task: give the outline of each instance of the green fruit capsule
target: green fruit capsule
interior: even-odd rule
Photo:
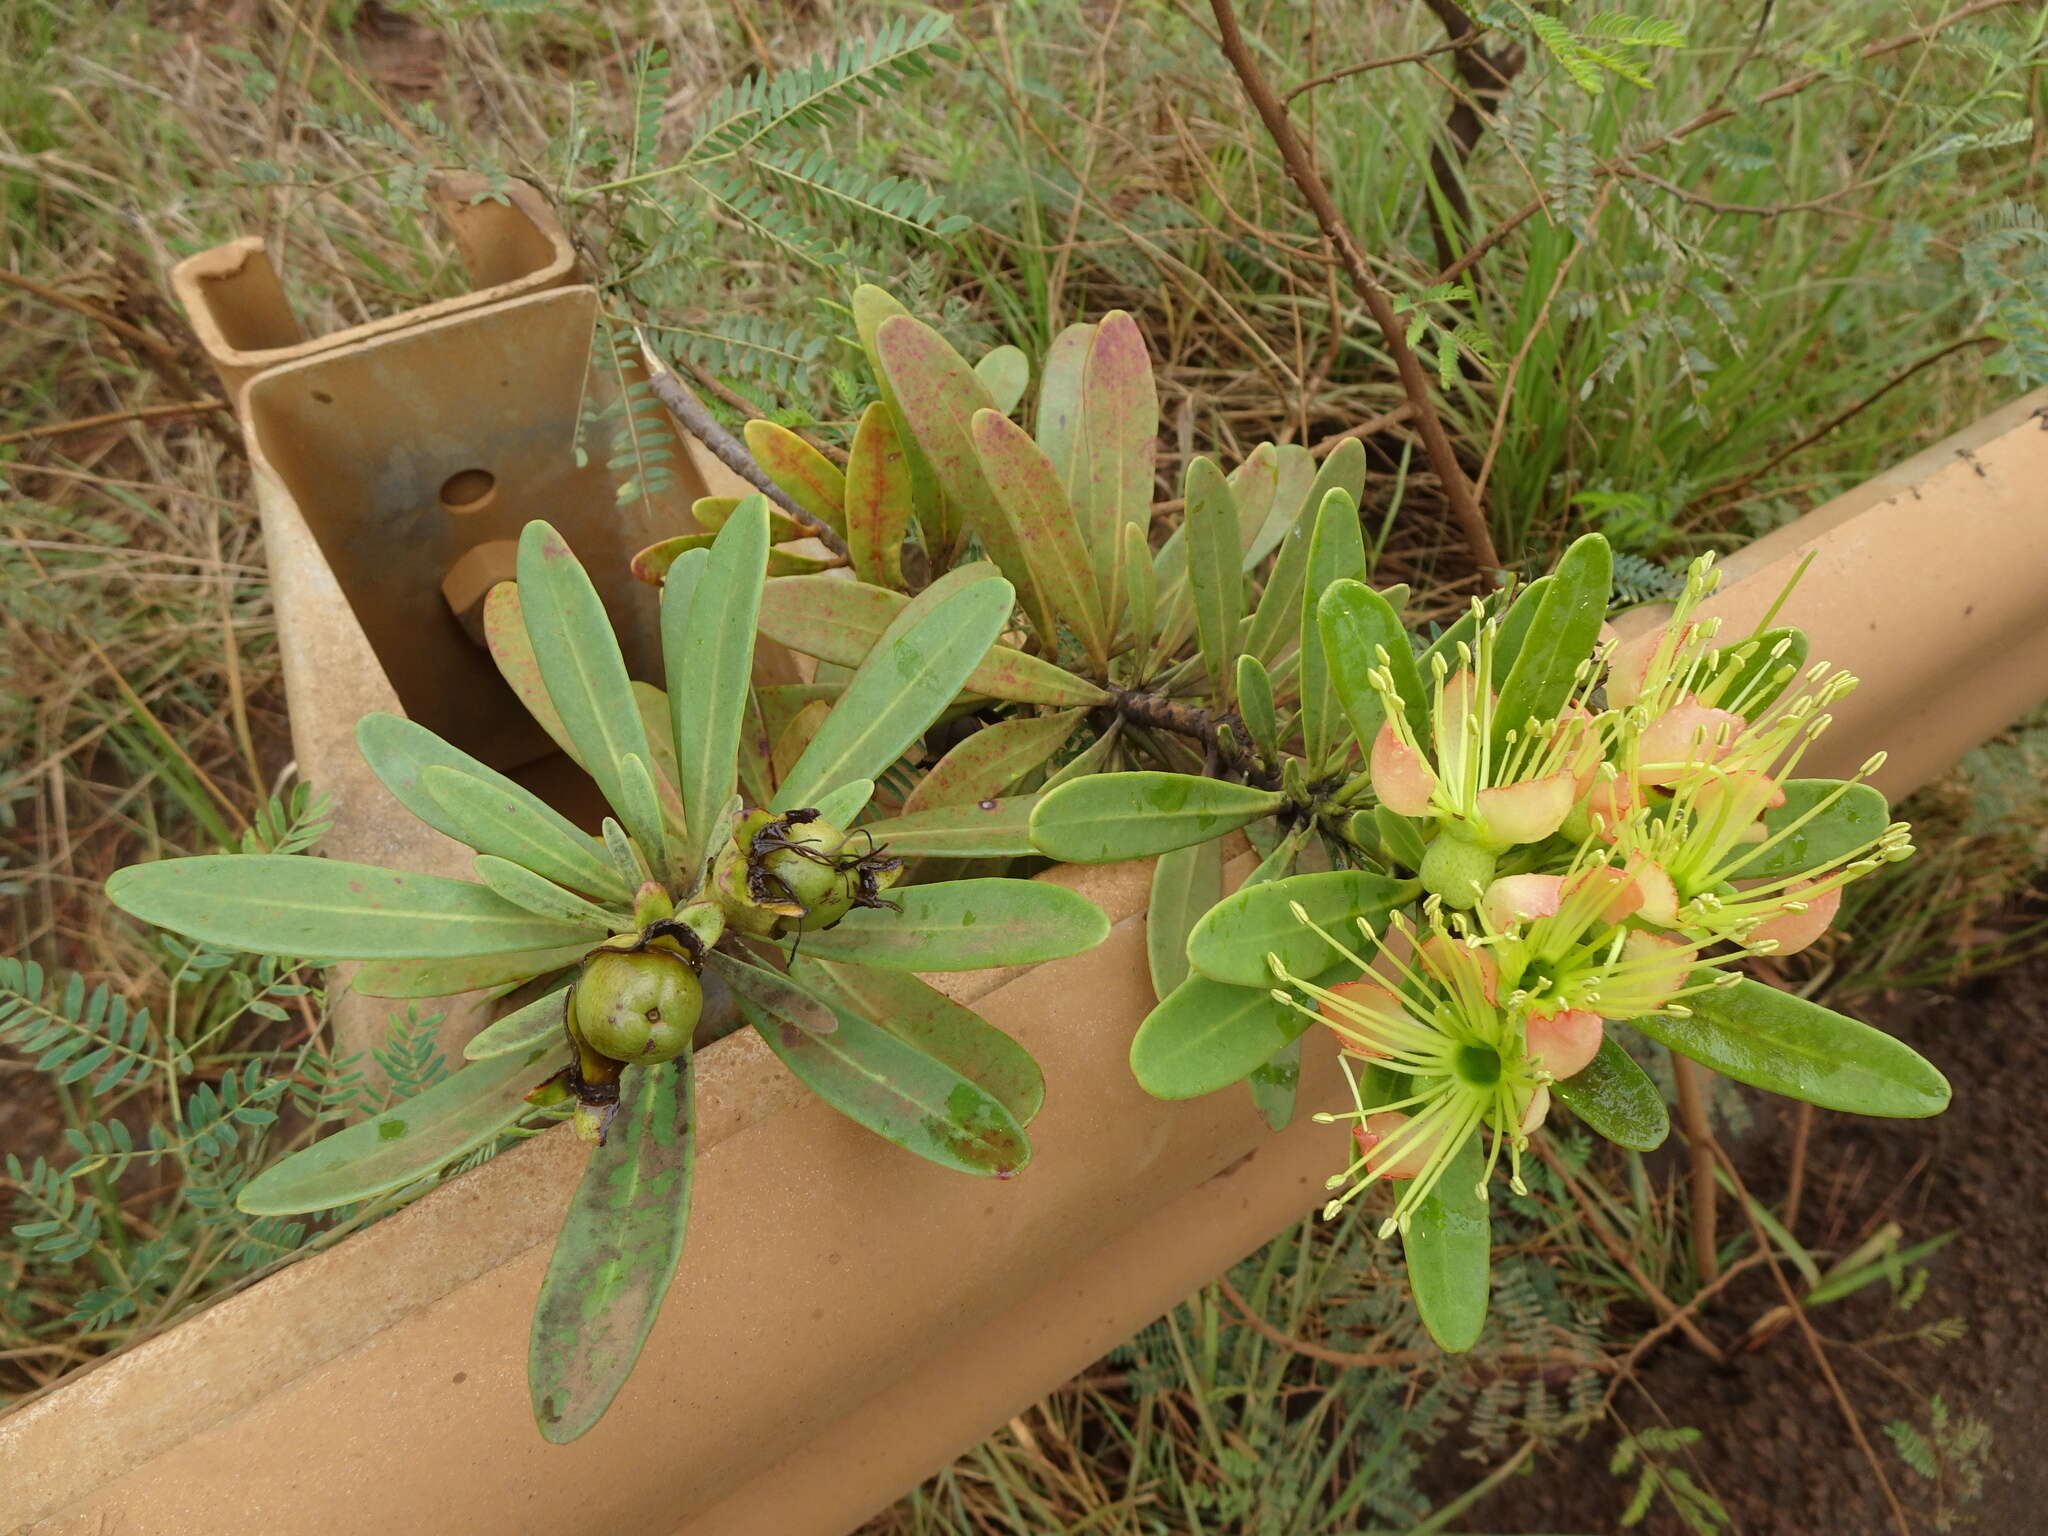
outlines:
[[[669,1061],[688,1049],[701,1012],[702,988],[697,974],[682,957],[663,948],[630,952],[601,950],[587,960],[570,1002],[576,1032],[593,1051],[615,1062],[648,1064]]]

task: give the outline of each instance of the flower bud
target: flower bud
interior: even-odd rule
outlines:
[[[586,961],[571,998],[570,1011],[576,1034],[595,1052],[615,1062],[648,1064],[669,1061],[688,1049],[701,1011],[703,989],[696,973],[685,959],[662,948],[634,951],[600,950]]]
[[[1495,854],[1459,836],[1454,828],[1446,828],[1427,847],[1419,874],[1425,889],[1441,898],[1446,906],[1459,910],[1468,910],[1477,906],[1485,889],[1494,880]]]

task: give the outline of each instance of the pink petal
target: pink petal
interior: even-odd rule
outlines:
[[[1597,1014],[1582,1010],[1563,1010],[1551,1015],[1532,1015],[1526,1022],[1525,1049],[1529,1059],[1560,1079],[1572,1077],[1587,1066],[1598,1052],[1604,1033],[1603,1021]]]
[[[1437,781],[1436,776],[1420,754],[1401,741],[1390,724],[1383,723],[1374,741],[1370,763],[1371,783],[1381,804],[1400,815],[1418,817],[1428,815]]]
[[[1592,866],[1583,871],[1572,883],[1572,896],[1589,887],[1596,887],[1606,893],[1605,903],[1599,913],[1599,920],[1606,926],[1617,926],[1635,914],[1643,903],[1643,891],[1636,881],[1622,871],[1606,866]]]
[[[1842,888],[1837,886],[1811,897],[1801,894],[1811,886],[1801,886],[1788,893],[1788,900],[1805,902],[1805,911],[1796,912],[1786,911],[1768,920],[1750,933],[1743,942],[1752,945],[1764,940],[1777,940],[1779,946],[1770,953],[1776,956],[1790,955],[1809,947],[1826,931],[1838,912],[1842,897]]]
[[[1564,882],[1561,877],[1536,874],[1526,874],[1498,878],[1490,885],[1482,898],[1481,909],[1489,928],[1499,931],[1536,918],[1554,915],[1558,911]]]
[[[1339,984],[1328,989],[1358,1013],[1366,1016],[1364,1023],[1354,1014],[1349,1015],[1326,1000],[1320,1002],[1319,1011],[1339,1036],[1345,1049],[1354,1055],[1367,1058],[1383,1057],[1388,1053],[1360,1035],[1362,1031],[1369,1031],[1376,1022],[1410,1022],[1404,1002],[1390,989],[1374,982],[1364,980]]]
[[[1636,914],[1646,921],[1660,927],[1669,927],[1676,922],[1679,901],[1678,892],[1670,876],[1660,865],[1645,859],[1635,859],[1628,865],[1626,873],[1640,894],[1640,904]]]
[[[1620,826],[1641,803],[1641,795],[1627,778],[1616,777],[1612,779],[1596,781],[1583,797],[1586,809],[1598,835],[1605,841],[1613,842]]]
[[[1606,685],[1606,695],[1610,704],[1624,706],[1637,702],[1643,691],[1652,662],[1662,653],[1668,663],[1685,649],[1697,629],[1696,623],[1688,622],[1675,632],[1668,626],[1659,632],[1639,637],[1622,648],[1611,660]],[[1603,638],[1614,633],[1608,626],[1602,626]]]
[[[1688,777],[1688,770],[1698,764],[1717,762],[1747,725],[1746,718],[1736,713],[1707,706],[1688,695],[1644,727],[1638,739],[1638,778],[1644,784],[1669,785]]]
[[[1498,1004],[1498,964],[1489,952],[1442,934],[1436,934],[1422,941],[1417,948],[1417,958],[1422,968],[1444,986],[1454,998],[1464,996],[1475,988],[1489,1004]]]
[[[1407,1124],[1408,1118],[1398,1112],[1388,1111],[1367,1116],[1363,1123],[1353,1128],[1352,1135],[1371,1172],[1390,1179],[1410,1179],[1418,1176],[1426,1169],[1442,1131],[1405,1137],[1393,1155],[1375,1156],[1376,1148]]]
[[[1638,931],[1628,934],[1620,957],[1627,970],[1603,987],[1595,1007],[1603,1018],[1624,1020],[1653,1013],[1666,1006],[1685,985],[1697,958],[1697,949],[1681,941]]]
[[[1531,1134],[1544,1123],[1551,1101],[1550,1089],[1546,1086],[1538,1086],[1525,1107],[1519,1126],[1520,1133],[1525,1136]]]
[[[1506,845],[1539,842],[1555,833],[1571,810],[1576,793],[1572,773],[1560,772],[1546,777],[1479,791],[1475,803],[1475,819],[1482,825],[1493,842]]]

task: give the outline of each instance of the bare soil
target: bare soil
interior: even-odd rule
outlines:
[[[1956,1238],[1928,1260],[1926,1292],[1904,1313],[1884,1282],[1810,1315],[1832,1366],[1916,1532],[1959,1529],[1990,1536],[2035,1536],[2048,1531],[2048,1460],[2038,1441],[2048,1397],[2048,1212],[2040,1180],[2048,1162],[2048,1124],[2035,1097],[2048,1077],[2048,959],[1945,991],[1907,994],[1861,1013],[1922,1051],[1948,1074],[1956,1092],[1951,1110],[1932,1122],[1893,1122],[1824,1114],[1814,1117],[1799,1241],[1842,1253],[1886,1221],[1900,1222],[1908,1245],[1954,1229]],[[1638,1372],[1644,1394],[1624,1392],[1617,1402],[1634,1428],[1664,1422],[1700,1429],[1701,1441],[1669,1462],[1683,1467],[1726,1508],[1735,1531],[1761,1536],[1855,1536],[1896,1530],[1869,1466],[1798,1328],[1785,1326],[1752,1350],[1739,1345],[1747,1328],[1783,1300],[1767,1270],[1753,1269],[1733,1282],[1704,1325],[1732,1354],[1720,1367],[1678,1342],[1660,1349]],[[1551,1449],[1529,1477],[1510,1479],[1456,1528],[1474,1532],[1617,1533],[1630,1489],[1606,1470],[1615,1436],[1599,1430]],[[1902,1461],[1881,1426],[1901,1417],[1926,1430],[1928,1399],[1938,1392],[1954,1417],[1973,1416],[1991,1427],[1981,1497],[1963,1503],[1959,1487],[1930,1484]],[[1736,1156],[1753,1194],[1774,1207],[1786,1190],[1794,1116],[1776,1116]],[[1962,1339],[1942,1345],[1911,1334],[1946,1317],[1966,1325]],[[1687,1528],[1662,1502],[1636,1529],[1657,1536]],[[1723,1232],[1742,1216],[1724,1201]]]

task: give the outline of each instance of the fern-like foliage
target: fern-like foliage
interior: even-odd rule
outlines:
[[[1471,9],[1483,23],[1526,37],[1588,95],[1600,95],[1612,77],[1643,88],[1651,83],[1645,68],[1645,50],[1679,48],[1687,38],[1683,26],[1669,19],[1612,12],[1593,15],[1574,25],[1567,7],[1542,7],[1520,0],[1480,0]]]
[[[110,1093],[159,1064],[159,1057],[152,1051],[150,1010],[131,1007],[104,982],[91,987],[76,973],[56,982],[37,964],[0,956],[0,1043],[30,1058],[30,1065],[62,1087],[90,1080],[89,1090],[96,1094]]]

